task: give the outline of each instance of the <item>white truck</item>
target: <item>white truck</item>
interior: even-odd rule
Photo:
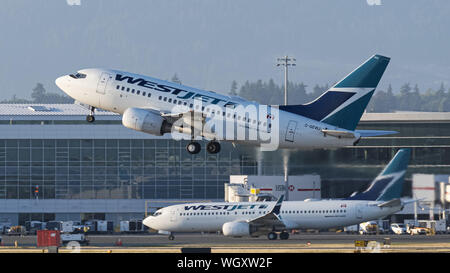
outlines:
[[[64,233],[60,235],[61,244],[66,245],[70,242],[76,242],[80,244],[81,245],[88,245],[89,243],[89,242],[86,238],[85,234],[77,233],[79,234],[72,234]]]
[[[390,227],[392,232],[393,233],[398,235],[407,234],[405,225],[401,223],[392,223]]]
[[[359,233],[362,234],[382,234],[389,233],[390,231],[389,220],[374,220],[372,221],[364,222],[359,224]]]

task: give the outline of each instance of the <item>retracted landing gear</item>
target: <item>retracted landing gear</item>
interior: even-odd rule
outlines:
[[[212,141],[208,143],[206,147],[208,152],[211,154],[216,154],[220,152],[221,148],[220,144],[219,143],[215,141]]]
[[[89,108],[90,112],[88,116],[86,117],[86,121],[89,123],[93,123],[95,120],[94,114],[95,108],[96,107],[90,106]]]
[[[197,142],[193,141],[191,142],[186,146],[186,150],[191,154],[198,154],[201,150],[201,145]]]

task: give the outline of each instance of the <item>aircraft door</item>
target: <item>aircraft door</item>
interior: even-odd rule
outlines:
[[[363,205],[357,205],[356,208],[356,218],[358,219],[362,219],[363,217]]]
[[[176,220],[176,210],[172,210],[171,212],[170,210],[170,220],[171,222],[175,222]]]
[[[289,121],[287,128],[286,134],[285,136],[285,140],[290,142],[294,142],[295,133],[297,126],[297,122],[295,121]]]
[[[108,82],[114,77],[111,74],[107,73],[102,73],[102,74],[100,77],[97,88],[97,93],[104,94],[105,94]]]

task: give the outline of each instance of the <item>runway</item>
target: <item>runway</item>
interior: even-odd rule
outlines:
[[[180,253],[183,248],[210,248],[212,253],[321,253],[325,252],[332,253],[355,252],[355,241],[368,241],[369,245],[361,249],[364,252],[413,252],[450,253],[450,234],[432,235],[393,235],[389,234],[379,235],[352,235],[327,232],[328,233],[312,234],[307,233],[291,235],[288,240],[280,240],[270,241],[264,236],[256,238],[231,238],[216,234],[176,234],[174,240],[169,240],[167,235],[152,234],[138,235],[88,235],[89,245],[79,247],[80,252],[129,252],[160,253]],[[37,236],[3,236],[3,247],[0,247],[0,252],[26,252],[43,251],[36,248]],[[60,252],[71,251],[62,246]],[[16,243],[18,247],[14,248]]]

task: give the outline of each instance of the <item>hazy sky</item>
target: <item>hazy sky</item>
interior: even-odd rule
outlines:
[[[395,90],[404,82],[417,83],[422,90],[429,87],[436,88],[443,82],[450,88],[450,0],[382,0],[380,5],[368,5],[381,0],[188,0],[68,0],[82,5],[68,5],[67,0],[1,0],[0,15],[0,82],[2,86],[0,99],[11,98],[14,93],[27,99],[37,82],[42,82],[48,91],[59,92],[53,81],[60,75],[72,73],[81,68],[98,67],[119,69],[169,80],[176,72],[185,85],[227,93],[233,79],[242,85],[246,80],[271,79],[281,83],[283,79],[282,69],[275,67],[276,58],[286,54],[296,56],[297,66],[290,74],[291,81],[308,83],[310,92],[313,84],[334,83],[376,52],[393,58],[378,88],[384,89],[391,82]]]

